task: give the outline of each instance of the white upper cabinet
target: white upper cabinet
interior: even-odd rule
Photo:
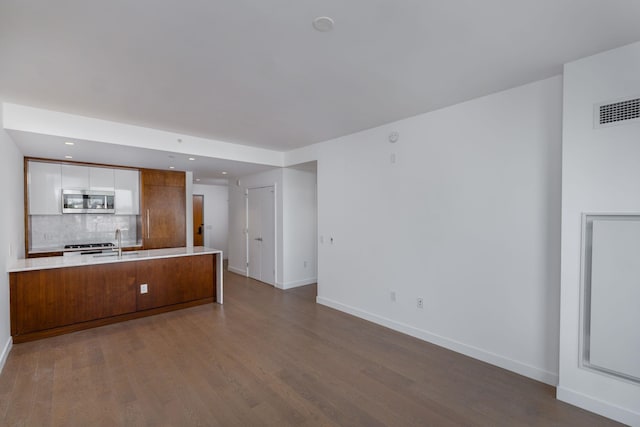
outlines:
[[[114,191],[114,169],[109,168],[72,165],[62,164],[62,189],[104,191]]]
[[[28,210],[30,215],[52,215],[61,214],[61,191],[62,187],[61,178],[61,164],[29,161],[27,181],[28,189]]]
[[[89,167],[63,164],[61,165],[62,175],[62,188],[64,189],[85,190],[89,188]]]
[[[28,165],[28,205],[29,215],[53,215],[62,213],[61,204],[62,190],[83,190],[115,192],[115,213],[122,215],[139,215],[140,211],[140,174],[138,170],[106,168],[42,162],[29,160]]]
[[[139,187],[140,175],[138,170],[114,169],[115,181],[115,213],[122,215],[139,215],[140,211],[139,205],[140,203],[140,194]]]
[[[96,191],[114,191],[114,169],[107,168],[93,167],[89,167],[89,189]]]

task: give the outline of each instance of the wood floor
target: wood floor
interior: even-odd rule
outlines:
[[[554,399],[554,388],[316,304],[314,285],[283,292],[231,273],[225,273],[225,305],[211,304],[14,346],[0,377],[0,426],[107,426],[122,425],[181,426],[210,425],[231,426],[284,425],[415,426],[515,426],[519,425],[596,426],[617,424]]]

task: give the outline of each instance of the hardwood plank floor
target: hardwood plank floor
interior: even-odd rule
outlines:
[[[248,426],[260,425],[465,426],[605,426],[617,423],[555,400],[552,387],[328,308],[315,304],[315,285],[283,291],[225,271],[225,306],[210,304],[13,346],[0,379],[0,426],[97,426],[132,425],[189,426],[193,425]]]

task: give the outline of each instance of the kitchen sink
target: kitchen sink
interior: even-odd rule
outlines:
[[[116,252],[112,253],[106,253],[93,255],[93,257],[107,257],[118,256],[118,253]],[[139,253],[137,252],[123,252],[122,254],[123,258],[125,256],[136,255]]]

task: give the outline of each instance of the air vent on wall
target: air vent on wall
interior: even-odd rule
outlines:
[[[604,103],[596,105],[596,109],[595,113],[596,117],[596,127],[609,126],[619,124],[624,124],[640,120],[640,98],[635,98],[614,102]]]

